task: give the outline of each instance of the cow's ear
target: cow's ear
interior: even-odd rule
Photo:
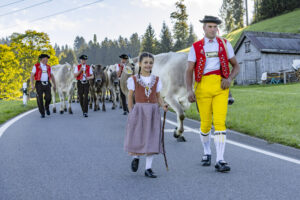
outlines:
[[[92,64],[91,66],[93,70],[95,69],[95,65]]]
[[[103,70],[106,70],[107,67],[105,67],[107,66],[103,67]]]

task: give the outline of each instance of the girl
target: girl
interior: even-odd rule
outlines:
[[[129,91],[128,96],[128,104],[129,112],[126,136],[125,137],[125,151],[129,152],[133,157],[131,168],[133,172],[136,172],[138,168],[140,155],[146,155],[146,166],[145,175],[146,177],[155,178],[157,177],[151,169],[153,157],[154,154],[163,153],[161,138],[161,118],[159,108],[160,105],[166,111],[168,110],[168,106],[163,101],[160,96],[160,92],[162,88],[162,84],[158,77],[151,74],[152,66],[153,68],[154,58],[152,54],[145,52],[139,56],[139,71],[137,75],[130,77],[127,81],[127,86]],[[133,93],[136,104],[133,106]]]

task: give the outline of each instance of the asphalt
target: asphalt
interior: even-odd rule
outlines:
[[[219,173],[215,171],[213,166],[201,167],[202,148],[199,136],[195,130],[199,129],[199,122],[191,120],[185,120],[185,125],[194,130],[185,133],[187,142],[178,143],[173,137],[174,124],[166,123],[166,131],[165,142],[169,166],[169,171],[166,171],[162,154],[155,156],[153,163],[153,169],[158,176],[157,180],[144,177],[145,158],[141,159],[138,172],[134,173],[130,170],[131,157],[123,150],[123,146],[127,116],[122,115],[121,109],[111,110],[111,104],[107,104],[107,111],[89,111],[89,118],[83,118],[78,104],[73,104],[74,114],[52,114],[41,120],[38,111],[32,112],[11,125],[0,138],[0,200],[69,200],[120,199],[124,200],[147,199],[246,199],[280,200],[285,199],[299,199],[300,193],[300,164],[241,147],[245,145],[300,161],[300,150],[276,144],[270,144],[262,140],[254,138],[232,131],[228,135],[229,140],[242,145],[226,144],[225,158],[232,168],[230,173]],[[168,112],[167,117],[169,121],[175,121],[175,114]],[[213,164],[215,157],[215,149],[212,141],[212,150]]]

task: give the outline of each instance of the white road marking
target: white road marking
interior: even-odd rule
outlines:
[[[273,157],[290,162],[300,165],[300,160],[292,158],[282,155],[275,153],[270,152],[259,148],[253,147],[249,145],[244,144],[227,139],[226,142],[229,144],[237,146],[241,148],[242,148],[259,153]],[[190,132],[195,133],[199,135],[200,135],[200,129],[197,129],[199,130],[186,126],[184,126],[185,133],[186,132]],[[177,123],[173,121],[166,119],[166,122],[172,125],[177,126]],[[214,138],[213,134],[212,137],[213,138]],[[169,131],[172,132],[174,131]]]
[[[278,154],[274,153],[258,148],[247,145],[227,139],[227,143],[252,151],[256,152],[273,157],[300,165],[300,160],[292,158]],[[37,108],[30,110],[13,118],[5,123],[0,127],[0,138],[7,129],[13,124],[20,119],[29,114],[37,110]],[[185,132],[191,132],[193,133],[200,134],[200,131],[196,129],[186,126],[184,126]],[[177,123],[170,120],[166,119],[166,122],[172,125],[177,126]],[[166,129],[165,132],[172,132],[174,131],[170,129]],[[213,135],[212,138],[214,137]]]
[[[0,128],[0,139],[3,134],[10,126],[23,117],[37,110],[37,108],[30,110],[24,113],[19,115],[4,123]]]

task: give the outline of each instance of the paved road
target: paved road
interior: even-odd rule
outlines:
[[[88,119],[82,117],[78,104],[74,104],[74,115],[64,114],[54,114],[42,120],[37,111],[32,112],[11,125],[0,138],[0,200],[69,200],[120,199],[124,200],[147,199],[230,199],[273,199],[299,199],[300,193],[300,151],[292,148],[272,144],[237,133],[233,133],[228,136],[230,143],[226,147],[225,157],[232,167],[232,171],[226,174],[216,173],[213,166],[204,168],[200,164],[202,149],[199,135],[196,133],[200,123],[188,119],[185,124],[190,130],[185,134],[187,143],[178,143],[172,136],[171,129],[175,128],[171,121],[175,121],[174,114],[168,113],[167,133],[165,140],[170,170],[166,172],[162,156],[156,156],[153,165],[153,169],[159,177],[155,179],[144,178],[145,159],[141,159],[140,168],[136,174],[130,171],[131,158],[123,151],[123,142],[127,117],[122,115],[120,110],[111,110],[109,105],[106,113],[90,111]],[[288,156],[287,160],[276,158],[278,154]],[[212,142],[213,158],[215,152]]]

